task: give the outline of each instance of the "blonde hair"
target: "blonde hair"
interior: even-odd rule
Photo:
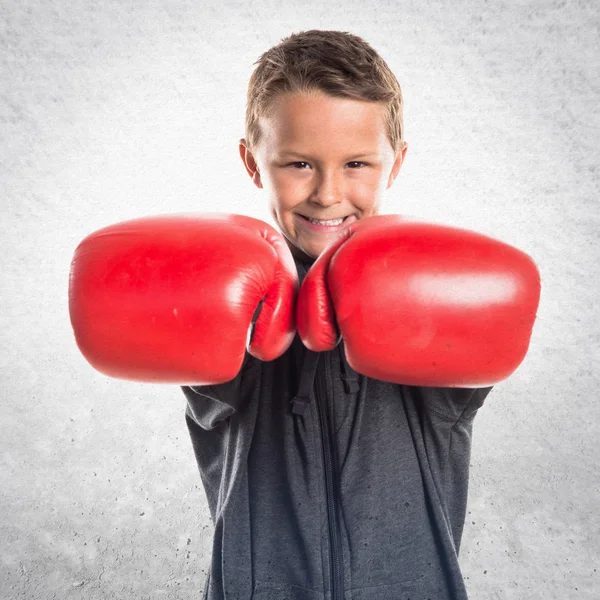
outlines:
[[[331,96],[383,103],[386,108],[386,127],[389,140],[395,153],[399,150],[403,141],[403,101],[401,88],[395,76],[381,56],[363,39],[347,32],[319,30],[311,30],[291,35],[261,55],[249,80],[246,109],[245,136],[247,146],[253,150],[260,140],[261,134],[259,126],[260,117],[268,115],[273,99],[283,93],[307,93],[319,91]]]

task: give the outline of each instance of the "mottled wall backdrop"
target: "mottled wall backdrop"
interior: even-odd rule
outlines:
[[[263,196],[251,185],[237,154],[237,140],[242,136],[246,83],[258,55],[287,34],[309,28],[343,29],[364,36],[386,58],[405,91],[408,156],[384,210],[480,230],[524,249],[538,261],[543,281],[542,301],[529,355],[517,372],[493,391],[475,423],[469,511],[461,558],[472,599],[596,599],[600,596],[599,459],[599,268],[599,4],[594,0],[407,1],[372,3],[181,0],[177,2],[4,0],[0,4],[0,169],[1,375],[0,596],[4,599],[199,599],[210,552],[211,522],[184,421],[184,398],[177,387],[136,384],[109,379],[95,372],[78,353],[70,327],[67,304],[68,266],[77,243],[92,230],[117,221],[149,214],[196,211],[240,212],[269,220]]]

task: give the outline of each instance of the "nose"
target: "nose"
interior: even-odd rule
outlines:
[[[340,180],[340,176],[334,171],[322,171],[316,181],[316,186],[310,199],[311,201],[324,207],[332,206],[342,201],[342,184]]]

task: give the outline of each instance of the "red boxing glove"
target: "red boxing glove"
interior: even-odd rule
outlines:
[[[492,385],[508,377],[519,365],[527,352],[540,296],[540,277],[536,265],[528,255],[511,246],[478,233],[441,225],[412,222],[395,215],[381,215],[356,222],[317,259],[304,280],[298,297],[297,314],[298,333],[306,346],[313,351],[332,350],[342,335],[348,362],[357,372],[372,378],[407,385],[472,388]]]
[[[246,216],[210,214],[158,216],[132,220],[101,229],[85,238],[76,249],[71,268],[69,287],[70,317],[79,349],[94,368],[111,377],[148,382],[205,385],[225,382],[234,378],[241,367],[246,350],[256,358],[267,361],[280,357],[290,345],[295,335],[295,304],[298,287],[297,271],[290,251],[282,235],[266,223]]]

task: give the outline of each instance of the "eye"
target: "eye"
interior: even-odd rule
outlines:
[[[362,167],[367,166],[367,163],[360,161],[352,161],[348,163],[346,165],[352,169],[357,169]]]
[[[310,167],[310,166],[307,162],[299,161],[298,162],[294,162],[289,164],[288,166],[290,166],[296,169],[305,169]]]

